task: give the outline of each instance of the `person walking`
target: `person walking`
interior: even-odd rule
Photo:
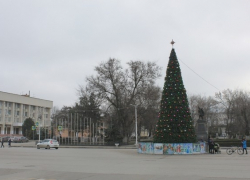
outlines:
[[[1,148],[4,148],[4,142],[2,138],[1,141]]]
[[[211,141],[211,154],[214,154],[214,142],[212,138]]]
[[[247,144],[245,138],[243,138],[242,141],[243,155],[244,153],[244,149],[246,152],[246,154],[248,154],[247,149]]]
[[[11,138],[9,138],[8,142],[8,146],[11,147]]]
[[[209,151],[208,151],[210,154],[214,154],[214,143],[212,138],[208,138],[208,145]]]

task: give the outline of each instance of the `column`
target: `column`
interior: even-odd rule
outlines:
[[[38,121],[38,106],[35,106],[35,122]]]
[[[6,134],[4,133],[5,131],[4,132],[5,128],[5,101],[2,101],[2,123],[1,134]]]
[[[13,101],[11,111],[11,116],[10,129],[10,134],[13,134],[13,127],[14,119],[15,115],[14,117],[15,113],[15,110],[14,112],[15,108],[15,104]]]
[[[28,105],[28,118],[31,118],[31,113],[30,115],[31,109],[31,105]]]
[[[20,121],[22,124],[23,120],[23,104],[20,104]]]
[[[23,123],[23,104],[20,104],[20,123]],[[19,134],[22,134],[22,127],[21,129],[18,125],[20,131]]]
[[[47,122],[48,120],[48,125],[50,128],[51,124],[51,108],[48,108],[48,117]]]
[[[45,109],[46,108],[42,107],[42,119],[43,127],[45,127],[45,120],[44,113]]]

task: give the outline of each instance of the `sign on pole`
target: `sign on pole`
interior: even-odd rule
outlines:
[[[37,128],[39,126],[39,122],[36,122],[35,125]]]
[[[62,126],[58,126],[58,131],[62,131],[63,127],[62,129]]]
[[[36,126],[32,126],[32,130],[35,130],[36,128]]]

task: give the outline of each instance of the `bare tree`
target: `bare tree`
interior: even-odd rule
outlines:
[[[54,106],[53,107],[51,113],[51,119],[53,120],[54,117],[58,114],[59,114],[60,111],[58,107]]]
[[[101,98],[103,103],[109,104],[109,106],[112,106],[115,111],[117,119],[116,120],[120,126],[120,130],[124,138],[124,141],[128,142],[128,138],[131,134],[132,129],[134,120],[131,117],[129,108],[130,104],[137,104],[137,100],[138,98],[146,88],[146,87],[154,82],[156,78],[160,77],[160,68],[154,63],[150,62],[146,63],[139,61],[131,61],[128,63],[128,68],[124,70],[123,69],[119,60],[115,59],[110,59],[106,62],[102,62],[99,66],[95,67],[95,70],[97,74],[96,76],[91,76],[87,77],[88,87]]]
[[[237,93],[239,92],[228,89],[223,91],[222,90],[222,94],[221,92],[215,94],[215,97],[220,104],[222,105],[221,107],[226,115],[226,128],[227,134],[232,135],[230,123],[231,125],[235,120],[235,110],[234,105],[235,107],[235,102],[237,95]]]
[[[149,136],[152,136],[152,132],[154,131],[155,126],[157,123],[159,110],[161,94],[161,89],[153,84],[151,84],[149,85],[140,92],[142,92],[138,99],[137,104],[138,102],[138,113],[139,117],[138,126],[138,135],[139,137],[141,133],[141,129],[147,130],[149,134]]]
[[[237,131],[243,135],[249,135],[249,128],[250,110],[250,96],[249,92],[245,92],[241,90],[237,90],[237,96],[235,102],[235,111],[236,119],[237,121],[233,123],[238,127]]]

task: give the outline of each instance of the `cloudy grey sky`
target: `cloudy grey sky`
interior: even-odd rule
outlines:
[[[131,60],[154,61],[159,65],[163,67],[162,76],[157,82],[159,86],[163,87],[165,74],[171,48],[170,40],[176,41],[175,48],[180,64],[185,87],[189,94],[199,94],[209,96],[228,88],[233,89],[238,88],[250,91],[250,85],[250,0],[219,0],[187,0],[101,0],[42,0],[38,1],[30,0],[6,0],[0,2],[0,62],[1,76],[0,91],[19,94],[29,93],[34,97],[53,101],[55,106],[60,108],[64,105],[71,107],[78,98],[76,90],[79,85],[84,85],[86,76],[93,74],[95,66],[111,57],[121,60],[124,64]]]

